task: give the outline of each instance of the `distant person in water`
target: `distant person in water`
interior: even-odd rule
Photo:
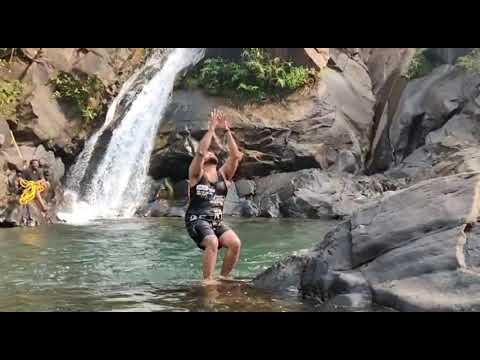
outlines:
[[[243,155],[239,150],[223,113],[215,110],[211,114],[208,131],[201,141],[189,170],[189,190],[190,200],[185,220],[188,232],[199,248],[204,251],[203,268],[203,277],[206,284],[215,283],[214,273],[219,249],[225,248],[226,250],[220,277],[221,280],[228,280],[235,266],[239,259],[241,247],[241,241],[234,231],[224,224],[223,219],[224,203],[228,193],[228,189],[242,159]],[[223,128],[227,134],[229,156],[224,165],[218,170],[219,161],[216,155],[209,150],[217,128]]]

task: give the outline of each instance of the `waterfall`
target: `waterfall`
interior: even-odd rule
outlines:
[[[110,107],[104,124],[90,139],[67,177],[66,187],[75,199],[83,202],[81,206],[74,206],[75,210],[68,217],[74,220],[78,214],[81,219],[128,217],[133,216],[137,208],[145,201],[148,182],[148,173],[150,158],[154,145],[154,141],[171,96],[176,78],[179,73],[196,64],[204,57],[204,48],[176,48],[153,54],[142,69],[134,74],[124,85],[119,94]],[[116,124],[105,152],[87,182],[83,183],[88,168],[91,164],[93,154],[103,134]],[[127,103],[123,108],[124,112],[119,116],[118,106],[123,103]],[[85,187],[81,193],[79,190],[80,186]]]
[[[80,190],[80,182],[84,177],[99,139],[111,125],[115,116],[119,102],[124,98],[131,87],[140,74],[138,70],[122,87],[119,93],[112,103],[107,112],[105,121],[102,127],[95,133],[94,133],[86,143],[83,150],[67,175],[66,184],[66,188],[72,191],[79,192]]]

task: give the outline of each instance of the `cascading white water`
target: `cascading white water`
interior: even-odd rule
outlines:
[[[125,105],[121,107],[128,110],[128,108],[137,94],[136,90],[147,82],[148,73],[152,71],[157,72],[161,69],[163,57],[166,49],[154,49],[153,53],[148,59],[143,67],[135,72],[122,86],[118,94],[112,102],[107,112],[105,121],[101,128],[95,132],[85,144],[84,148],[67,175],[66,184],[66,188],[70,191],[76,193],[80,192],[80,183],[84,178],[91,161],[95,149],[99,140],[112,125],[119,115],[118,109],[120,104]],[[125,102],[127,104],[121,104]]]
[[[113,122],[117,109],[118,104],[125,96],[130,89],[132,85],[141,73],[138,70],[122,87],[119,93],[110,106],[107,113],[105,121],[101,128],[96,133],[95,132],[85,144],[84,148],[77,160],[68,173],[65,187],[71,191],[79,192],[80,182],[84,177],[88,166],[93,155],[93,152],[99,139],[105,132]]]
[[[139,206],[145,199],[146,195],[149,163],[154,144],[154,140],[171,95],[177,75],[182,71],[195,64],[204,57],[204,48],[175,48],[168,54],[155,74],[144,86],[142,91],[137,96],[116,129],[114,130],[106,151],[101,160],[89,184],[81,206],[76,206],[74,212],[83,212],[78,216],[83,219],[102,218],[131,217]],[[72,169],[67,186],[70,191],[76,194],[80,181],[84,175],[96,144],[102,134],[112,123],[116,109],[118,103],[138,76],[138,73],[123,88],[119,95],[112,105],[104,125],[88,142],[76,165]],[[68,219],[76,219],[75,214],[69,214]]]

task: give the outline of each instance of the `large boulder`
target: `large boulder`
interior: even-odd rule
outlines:
[[[479,133],[478,120],[480,112],[480,105],[478,89],[480,82],[480,76],[476,74],[469,74],[460,68],[447,65],[443,65],[434,70],[429,76],[410,82],[403,93],[395,114],[384,121],[383,126],[378,128],[371,154],[369,165],[371,172],[384,171],[404,163],[412,164],[410,156],[420,157],[416,151],[425,151],[430,153],[440,147],[459,150],[471,146],[478,146],[478,141],[474,134]]]
[[[479,205],[477,197],[477,193],[480,188],[480,176],[476,174],[468,174],[441,178],[421,183],[388,196],[356,212],[351,220],[352,248],[352,266],[357,267],[395,249],[408,246],[412,242],[429,234],[477,222]]]
[[[59,103],[53,99],[52,89],[46,85],[37,85],[28,97],[25,104],[21,107],[15,119],[11,119],[11,123],[17,140],[20,143],[34,146],[50,142],[54,143],[63,148],[65,148],[70,141],[79,132],[78,123],[70,120],[63,110]]]
[[[403,73],[407,71],[410,63],[416,52],[416,48],[362,48],[360,51],[360,56],[367,66],[369,70],[369,74],[372,80],[372,85],[374,93],[377,97],[377,102],[384,103],[382,102],[388,101],[395,83],[401,79]]]
[[[357,210],[350,220],[340,225],[325,237],[321,243],[307,254],[296,260],[295,276],[292,277],[292,268],[278,264],[256,278],[257,286],[283,289],[294,286],[307,296],[312,296],[321,301],[330,301],[340,295],[345,302],[355,307],[367,305],[369,300],[378,304],[404,311],[478,311],[480,307],[478,292],[480,288],[480,228],[478,223],[480,212],[478,193],[480,189],[480,172],[455,175],[421,182],[409,188],[398,191]],[[289,278],[282,287],[281,281],[271,280]],[[341,285],[332,286],[339,280]],[[288,264],[292,261],[288,259],[284,261]]]
[[[350,216],[359,207],[365,204],[371,199],[381,195],[384,189],[380,178],[372,177],[346,175],[340,176],[331,172],[325,172],[318,169],[310,169],[297,172],[276,174],[256,179],[256,193],[254,201],[258,208],[260,216],[269,217],[289,217],[323,219],[335,219]]]
[[[404,178],[413,183],[437,177],[467,172],[480,171],[480,160],[479,156],[480,142],[478,135],[480,134],[480,102],[479,97],[480,75],[466,72],[462,69],[444,64],[428,76],[410,83],[404,93],[396,114],[386,122],[383,131],[378,131],[372,150],[372,156],[370,160],[370,168],[373,172],[386,170],[385,175],[397,178]]]
[[[255,286],[260,288],[278,292],[298,291],[306,265],[311,258],[307,256],[304,255],[300,256],[292,256],[287,258],[282,261],[275,264],[260,275],[255,280]]]

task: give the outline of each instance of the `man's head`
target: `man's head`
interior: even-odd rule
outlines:
[[[30,163],[30,167],[35,170],[38,170],[40,165],[39,160],[35,159],[32,159]]]
[[[209,151],[206,156],[205,158],[204,165],[207,166],[214,166],[216,167],[218,165],[219,161],[217,157],[213,152]]]

